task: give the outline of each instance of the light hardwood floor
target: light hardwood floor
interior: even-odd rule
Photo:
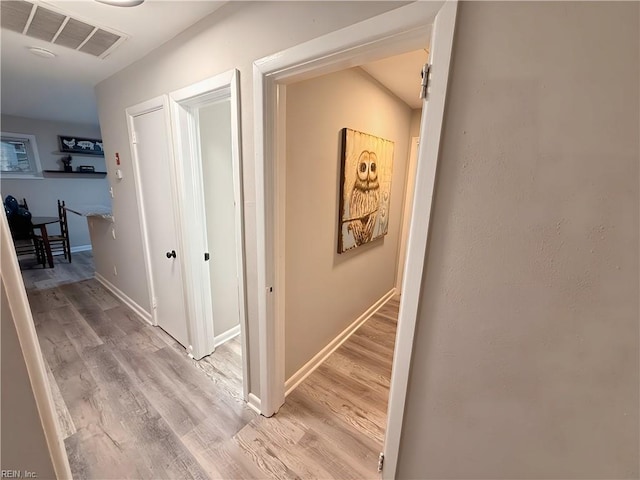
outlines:
[[[46,289],[55,287],[62,284],[71,283],[93,278],[95,269],[94,268],[92,252],[90,251],[72,253],[72,262],[68,262],[62,255],[54,255],[54,268],[43,268],[34,258],[28,257],[21,257],[19,261],[23,279],[27,290],[34,289]]]
[[[74,477],[79,478],[377,478],[376,465],[383,438],[398,305],[397,299],[391,300],[288,397],[285,406],[272,418],[261,417],[248,408],[241,399],[241,377],[240,346],[236,339],[218,348],[214,354],[199,362],[189,359],[179,345],[161,330],[143,322],[93,279],[42,290],[31,288],[28,292]]]

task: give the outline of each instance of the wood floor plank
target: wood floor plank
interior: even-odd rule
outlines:
[[[63,292],[56,288],[40,291],[30,291],[28,294],[29,301],[33,314],[49,311],[56,308],[64,306],[69,304],[69,300]]]
[[[121,305],[119,300],[94,280],[86,280],[74,284],[81,290],[98,306],[103,310],[106,310],[116,308]]]
[[[328,409],[337,417],[364,435],[369,436],[382,443],[384,434],[384,427],[380,423],[384,423],[381,413],[368,410],[362,407],[358,401],[347,394],[342,393],[337,389],[333,389],[331,383],[324,380],[320,375],[316,375],[311,382],[303,382],[298,388],[302,393],[320,403]]]
[[[56,410],[58,423],[63,440],[76,433],[75,425],[63,397],[62,396],[56,380],[45,360],[45,366],[54,403]]]
[[[259,433],[252,425],[247,425],[233,438],[246,455],[248,455],[263,473],[264,477],[280,480],[291,479],[300,479],[301,477],[286,464],[280,457],[285,457],[281,451],[274,451],[269,442],[265,442],[264,438]]]

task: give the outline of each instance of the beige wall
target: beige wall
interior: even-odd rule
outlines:
[[[78,177],[74,178],[52,177],[37,180],[31,179],[9,179],[5,177],[0,180],[1,192],[3,199],[8,195],[13,195],[21,201],[26,198],[33,216],[57,216],[57,199],[64,200],[67,205],[111,205],[108,190],[109,186],[106,178],[96,178]],[[41,164],[43,170],[59,170],[63,168],[59,160],[63,157],[53,153],[59,151],[58,135],[76,135],[89,138],[101,138],[100,128],[96,125],[81,124],[42,120],[15,116],[1,115],[1,131],[35,135]],[[91,245],[86,219],[70,213],[68,217],[71,247]],[[105,171],[105,161],[103,157],[72,155],[72,166],[91,165],[98,171]]]
[[[638,478],[639,332],[639,75],[639,3],[465,3],[460,4],[429,248],[421,299],[398,471],[398,478]]]
[[[397,261],[409,141],[410,108],[360,69],[356,68],[327,75],[288,86],[287,95],[286,264],[285,347],[286,379],[293,374],[394,286]],[[340,132],[343,126],[395,141],[391,197],[389,233],[381,239],[341,254],[337,253],[340,170]]]
[[[110,247],[100,252],[96,264],[108,265],[105,277],[113,279],[114,284],[144,308],[149,309],[149,305],[142,253],[141,238],[131,166],[131,158],[124,109],[130,106],[234,68],[240,70],[243,168],[245,211],[245,245],[247,261],[247,280],[249,339],[251,351],[258,351],[257,299],[255,211],[255,177],[253,140],[253,61],[302,42],[392,9],[402,6],[403,2],[229,2],[211,15],[168,42],[141,60],[96,86],[100,121],[107,158],[111,158],[116,151],[121,154],[124,179],[113,182],[114,193],[113,208],[116,221],[117,239],[104,242]],[[250,392],[259,395],[258,358],[250,357]],[[115,167],[108,161],[109,178],[113,176]],[[113,265],[117,266],[118,276],[112,277]]]
[[[422,109],[414,109],[411,114],[410,133],[410,137],[419,137],[420,133],[421,119]]]
[[[0,414],[2,426],[0,443],[1,470],[20,470],[24,476],[26,471],[34,472],[39,479],[53,479],[55,475],[44,432],[22,351],[14,323],[14,319],[5,289],[3,277],[0,288],[1,304],[0,318],[1,326],[1,389],[2,393]]]

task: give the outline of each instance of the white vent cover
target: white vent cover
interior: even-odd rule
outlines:
[[[95,26],[71,17],[66,14],[40,4],[21,0],[1,0],[0,5],[0,27],[10,30],[35,38],[93,55],[100,58],[105,58],[120,44],[127,38],[124,34],[102,27]]]

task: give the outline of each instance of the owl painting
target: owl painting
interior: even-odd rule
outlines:
[[[387,234],[394,142],[346,128],[342,132],[342,167],[340,232],[338,238],[338,253],[342,253],[381,237]]]

